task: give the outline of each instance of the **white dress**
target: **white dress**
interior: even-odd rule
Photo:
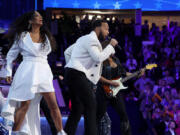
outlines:
[[[13,81],[10,88],[7,100],[6,105],[4,105],[1,115],[5,118],[14,121],[14,113],[16,109],[20,104],[20,101],[24,101],[31,100],[31,103],[20,130],[23,133],[27,135],[39,135],[41,134],[40,129],[40,112],[39,105],[41,98],[41,94],[39,93],[46,92],[54,92],[53,83],[53,76],[49,65],[47,59],[47,55],[51,52],[51,48],[50,43],[46,35],[46,44],[45,48],[41,48],[41,44],[37,43],[33,43],[29,32],[22,32],[20,40],[17,44],[16,40],[13,45],[10,49],[8,53],[6,58],[7,62],[6,69],[6,76],[12,76],[12,67],[13,59],[14,61],[20,52],[23,57],[23,60],[19,66],[14,76]]]

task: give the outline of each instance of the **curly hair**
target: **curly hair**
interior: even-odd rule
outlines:
[[[31,32],[32,28],[29,28],[29,21],[34,19],[35,15],[35,11],[30,11],[32,12],[28,12],[19,17],[11,24],[7,33],[8,34],[5,34],[4,38],[7,38],[9,42],[9,47],[11,47],[13,45],[14,41],[17,41],[17,43],[20,39],[20,35],[21,37],[22,32]],[[45,47],[46,45],[46,36],[47,36],[50,42],[52,50],[54,51],[56,48],[56,42],[54,38],[51,33],[47,27],[44,23],[43,21],[43,25],[40,28],[40,35],[42,42],[42,47]]]

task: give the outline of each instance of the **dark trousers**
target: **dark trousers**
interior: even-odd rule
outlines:
[[[97,134],[96,127],[96,101],[95,94],[92,89],[91,84],[87,78],[86,77],[84,73],[73,69],[67,68],[65,70],[65,80],[69,88],[71,101],[72,105],[71,111],[65,126],[65,130],[68,135],[75,135],[76,130],[80,119],[82,114],[84,114],[85,130],[85,135],[95,135]]]
[[[107,104],[110,103],[110,104],[115,110],[118,114],[120,118],[120,124],[121,122],[120,126],[121,132],[123,135],[131,135],[131,132],[130,125],[126,111],[126,110],[123,98],[122,93],[119,92],[117,96],[115,97],[117,98],[107,98],[103,89],[101,86],[98,86],[98,88],[96,92],[97,106],[97,123],[99,123],[99,122],[106,112],[107,110]]]
[[[47,120],[51,130],[52,135],[57,135],[57,131],[54,123],[51,116],[50,111],[46,102],[44,98],[42,98],[40,103],[40,107],[44,113],[45,116]]]

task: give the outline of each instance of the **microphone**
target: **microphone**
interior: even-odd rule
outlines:
[[[114,47],[116,47],[120,50],[122,50],[121,46],[119,44]],[[107,40],[110,42],[112,38],[109,36],[108,35]]]
[[[122,49],[120,45],[116,45],[116,46],[119,50],[123,50]]]

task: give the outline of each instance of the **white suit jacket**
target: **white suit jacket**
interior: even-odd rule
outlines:
[[[80,37],[76,42],[76,43],[69,47],[65,52],[65,58],[67,63],[65,67],[72,68],[82,72],[85,73],[86,76],[92,83],[97,84],[98,80],[99,81],[101,74],[102,62],[107,59],[110,55],[115,53],[115,51],[112,45],[109,45],[103,50],[101,45],[95,32],[93,30],[90,34]]]

